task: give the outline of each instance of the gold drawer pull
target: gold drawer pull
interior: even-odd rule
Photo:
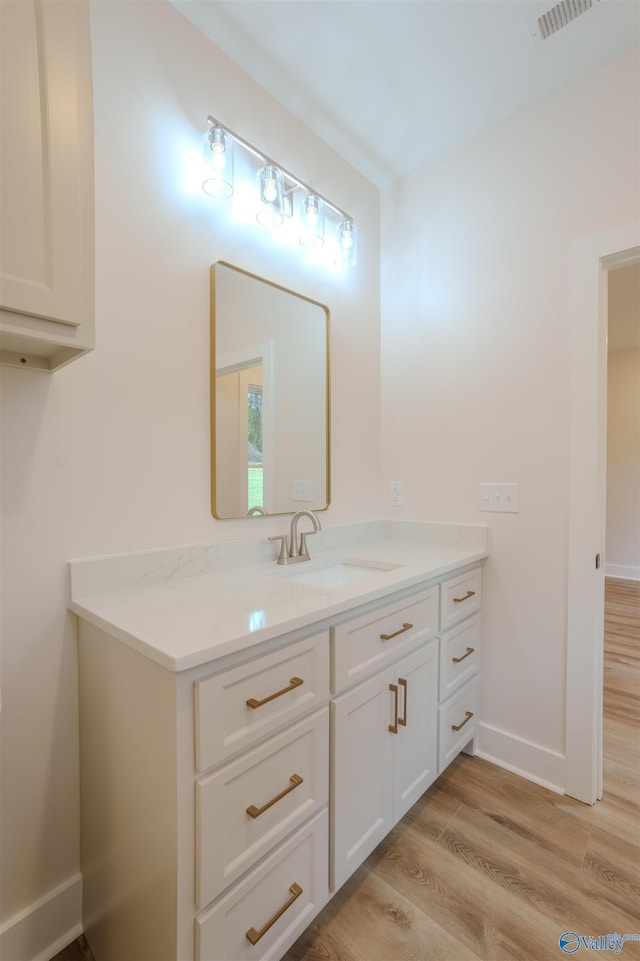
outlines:
[[[467,711],[465,713],[465,720],[461,724],[457,725],[452,725],[451,730],[455,732],[459,731],[463,727],[464,727],[473,716],[473,712]]]
[[[297,774],[293,774],[290,778],[290,785],[275,797],[259,808],[254,805],[252,805],[246,809],[248,815],[255,819],[283,798],[298,786],[303,783],[303,778]]]
[[[457,664],[461,662],[473,653],[474,653],[475,649],[471,647],[466,647],[466,653],[461,657],[453,657],[452,662]]]
[[[389,684],[389,689],[394,695],[395,704],[394,709],[394,723],[389,725],[389,732],[394,734],[398,734],[398,686],[394,684]]]
[[[247,700],[246,703],[250,708],[255,709],[296,688],[304,683],[303,679],[294,676],[290,681],[289,685],[281,690],[261,700],[257,700],[253,698]]]
[[[407,726],[407,708],[408,688],[408,684],[407,680],[403,678],[399,678],[398,684],[404,689],[404,716],[398,720],[398,724],[402,726]]]
[[[384,641],[391,639],[413,628],[413,624],[404,622],[402,628],[391,634],[381,634],[380,639]]]
[[[304,891],[298,884],[294,882],[289,889],[291,896],[286,902],[263,927],[259,932],[253,927],[246,932],[246,936],[252,945],[255,945],[273,925],[287,910]]]
[[[453,603],[457,604],[462,602],[466,600],[475,595],[476,591],[468,590],[465,596],[458,598],[453,597]]]

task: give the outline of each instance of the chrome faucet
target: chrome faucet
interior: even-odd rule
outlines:
[[[277,562],[279,564],[291,564],[310,560],[307,543],[307,537],[321,530],[321,524],[316,514],[308,510],[303,510],[296,513],[291,520],[290,533],[288,543],[286,534],[269,536],[268,540],[281,540],[281,547]],[[298,523],[301,518],[307,516],[313,523],[313,530],[298,533]]]
[[[247,516],[256,515],[267,515],[268,511],[262,506],[252,506],[247,512]]]

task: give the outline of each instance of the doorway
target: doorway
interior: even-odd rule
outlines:
[[[640,223],[636,222],[622,228],[575,242],[570,250],[570,468],[567,603],[567,648],[565,749],[566,761],[565,792],[591,805],[602,796],[602,719],[604,596],[604,567],[601,561],[604,550],[606,522],[606,420],[608,289],[609,271],[640,261]]]
[[[640,377],[640,261],[609,271],[607,370],[607,448],[605,577],[640,582]]]

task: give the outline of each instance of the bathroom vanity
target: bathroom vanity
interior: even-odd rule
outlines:
[[[327,530],[315,538],[313,559],[292,568],[276,566],[274,545],[258,539],[70,562],[70,607],[79,617],[81,776],[81,849],[84,929],[98,961],[279,959],[332,896],[462,748],[472,748],[477,731],[480,652],[481,565],[488,552],[486,527],[379,521]]]

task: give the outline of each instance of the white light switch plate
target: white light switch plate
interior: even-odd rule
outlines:
[[[314,488],[314,481],[308,480],[294,480],[293,485],[293,500],[299,502],[310,502],[315,499]]]
[[[519,509],[519,483],[479,483],[479,510],[483,511],[498,512],[508,512],[517,513]]]

